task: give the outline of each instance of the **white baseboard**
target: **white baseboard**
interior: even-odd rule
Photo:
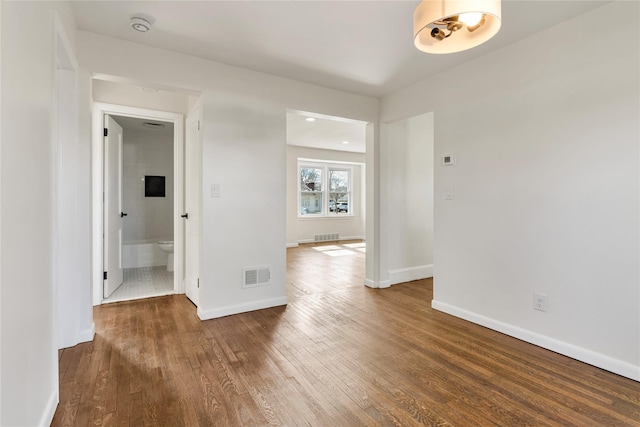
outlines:
[[[365,236],[345,236],[339,238],[338,241],[359,240],[365,240]],[[325,241],[316,242],[314,239],[301,239],[303,240],[298,240],[298,244],[315,243],[325,243]],[[286,246],[289,247],[289,244]]]
[[[622,361],[600,353],[571,344],[509,324],[441,302],[434,300],[432,302],[432,308],[505,334],[569,357],[631,379],[636,381],[640,381],[640,367],[627,362]]]
[[[55,389],[52,393],[48,401],[39,423],[38,422],[38,426],[50,426],[53,420],[57,406],[59,402],[59,392],[57,383]]]
[[[297,243],[287,243],[286,246],[288,248],[294,248],[299,246],[299,244]]]
[[[368,279],[365,279],[365,283],[364,281],[365,286],[369,287],[370,288],[388,288],[392,285],[391,284],[390,280],[380,281],[376,281]]]
[[[77,337],[77,342],[80,343],[93,341],[93,340],[95,333],[95,324],[93,321],[90,328],[83,330],[78,332]]]
[[[340,237],[339,241],[352,240],[365,240],[365,236],[346,236],[344,237]]]
[[[426,265],[413,267],[394,270],[389,270],[389,274],[391,285],[422,279],[433,277],[433,264]]]
[[[204,310],[198,306],[197,313],[201,320],[207,320],[237,314],[274,307],[278,306],[287,305],[287,299],[285,295],[281,297],[273,298],[264,300],[254,301],[247,303],[237,305],[222,307],[208,310]]]

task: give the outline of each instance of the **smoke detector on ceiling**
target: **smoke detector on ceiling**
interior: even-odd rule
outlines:
[[[145,17],[137,16],[133,16],[130,20],[130,24],[133,29],[139,32],[143,32],[144,33],[148,32],[151,28],[152,24],[151,20]]]

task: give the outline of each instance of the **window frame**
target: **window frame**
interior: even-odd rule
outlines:
[[[327,162],[316,160],[303,160],[299,159],[297,166],[297,217],[301,219],[318,219],[351,218],[355,216],[354,211],[353,165],[334,162]],[[331,190],[329,179],[329,172],[333,170],[338,171],[344,171],[348,173],[348,188],[347,192],[349,209],[347,213],[339,213],[330,211],[330,195],[337,192]],[[300,179],[301,169],[320,169],[322,177],[320,191],[302,191]],[[303,193],[319,193],[322,204],[320,211],[317,213],[312,213],[302,214]]]

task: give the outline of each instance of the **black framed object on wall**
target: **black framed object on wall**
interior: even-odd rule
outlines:
[[[145,197],[165,197],[165,176],[145,176]]]

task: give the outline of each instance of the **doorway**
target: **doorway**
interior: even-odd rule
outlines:
[[[184,118],[182,114],[172,113],[110,104],[96,103],[93,115],[93,283],[94,305],[120,300],[152,296],[170,293],[184,293],[183,279],[184,275],[184,229],[183,218],[184,168],[183,164],[184,154],[183,138]],[[169,132],[171,139],[169,151],[173,154],[171,175],[154,174],[149,168],[149,173],[139,177],[143,181],[136,183],[142,194],[146,191],[149,199],[160,200],[159,194],[164,190],[164,201],[166,206],[168,192],[172,192],[173,200],[168,203],[170,211],[169,219],[159,219],[161,232],[148,239],[135,239],[136,235],[126,237],[125,221],[132,218],[126,210],[127,204],[123,202],[123,159],[124,147],[121,126],[114,118],[128,126],[148,124],[157,130],[158,125],[171,128]],[[127,292],[117,293],[127,274],[132,281],[138,281],[141,289],[134,293]],[[130,270],[131,262],[147,264],[141,267],[146,270]],[[173,240],[173,254],[160,248],[172,242]],[[169,276],[166,271],[171,257],[173,261],[173,270]],[[166,273],[159,274],[162,267]],[[107,213],[103,212],[103,201]],[[162,241],[166,244],[158,245]]]
[[[355,285],[362,286],[365,282],[366,258],[365,249],[367,194],[366,170],[367,122],[295,110],[287,110],[287,291],[289,297],[324,287],[309,278],[302,279],[295,274],[296,268],[293,264],[324,267],[313,271],[321,278],[327,278],[335,273],[344,276],[330,282],[339,287]],[[342,274],[348,270],[350,274]]]
[[[103,303],[159,296],[174,293],[174,229],[173,206],[174,202],[173,137],[173,124],[168,122],[113,115],[106,115],[104,119],[105,127],[104,172],[105,197],[104,204],[104,234],[105,238],[104,263],[106,274],[103,284]]]

